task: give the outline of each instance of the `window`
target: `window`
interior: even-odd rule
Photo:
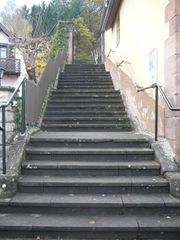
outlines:
[[[7,58],[7,48],[3,46],[0,46],[0,58]]]

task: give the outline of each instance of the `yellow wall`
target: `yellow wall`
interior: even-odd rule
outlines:
[[[164,85],[164,41],[168,38],[169,34],[169,28],[168,24],[165,24],[165,8],[169,1],[167,0],[124,0],[119,12],[120,16],[120,43],[117,47],[115,42],[116,35],[115,26],[111,29],[105,32],[105,52],[106,56],[112,48],[116,52],[111,52],[110,57],[111,61],[117,64],[123,60],[127,60],[131,64],[123,64],[121,68],[124,72],[140,86],[145,86],[149,84],[149,53],[155,48],[157,48],[158,54],[158,83]]]

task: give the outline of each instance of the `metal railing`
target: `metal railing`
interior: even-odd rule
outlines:
[[[19,59],[12,59],[0,58],[0,66],[4,68],[5,69],[5,73],[10,74],[15,74],[19,75],[21,71],[21,60]]]
[[[159,140],[158,139],[158,108],[159,96],[159,92],[160,92],[165,102],[169,109],[169,110],[174,111],[180,111],[180,108],[174,108],[167,97],[163,90],[161,86],[156,83],[154,84],[153,84],[147,87],[143,88],[139,88],[137,91],[139,92],[144,91],[148,89],[155,89],[155,141]]]
[[[26,78],[23,78],[19,84],[18,85],[13,92],[11,96],[5,104],[4,102],[1,106],[0,104],[0,108],[2,111],[2,127],[0,127],[0,129],[2,132],[2,170],[3,174],[6,174],[6,108],[10,106],[13,102],[14,98],[15,100],[16,95],[20,88],[21,87],[22,92],[21,97],[18,98],[22,100],[21,115],[21,132],[22,134],[25,133],[26,127],[25,110],[25,106],[26,104],[25,99],[26,101],[25,94],[25,86]]]

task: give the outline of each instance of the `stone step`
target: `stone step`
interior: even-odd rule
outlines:
[[[90,81],[92,82],[76,81],[71,82],[69,81],[61,81],[63,82],[59,82],[57,86],[57,89],[61,89],[64,90],[64,89],[76,86],[80,88],[78,89],[77,87],[77,90],[85,89],[83,90],[90,89],[95,89],[96,86],[97,87],[97,91],[101,86],[101,88],[106,89],[114,90],[114,87],[112,82],[105,81],[94,82]],[[93,86],[94,88],[92,88]],[[73,91],[73,88],[72,89]]]
[[[163,214],[152,214],[148,216],[143,214],[115,215],[96,216],[88,215],[80,215],[73,216],[57,214],[45,214],[47,213],[39,214],[14,213],[4,214],[2,213],[3,218],[1,218],[0,237],[13,238],[17,238],[46,239],[63,239],[67,240],[74,239],[105,240],[114,239],[112,240],[121,239],[131,240],[134,239],[150,239],[155,240],[159,239],[168,240],[172,239],[175,240],[179,240],[180,232],[180,221],[177,214],[171,214],[170,216],[166,216]]]
[[[126,132],[127,131],[132,131],[132,127],[130,123],[120,123],[116,124],[106,123],[107,124],[89,123],[90,124],[82,123],[63,124],[49,123],[42,123],[41,128],[42,130],[49,131],[122,131]]]
[[[113,135],[112,133],[108,135],[104,133],[102,133],[103,136],[99,135],[97,132],[86,133],[86,135],[80,132],[76,134],[74,134],[70,132],[69,134],[64,132],[57,133],[51,132],[44,133],[42,132],[43,133],[38,133],[38,135],[32,136],[30,140],[30,146],[35,147],[43,147],[41,148],[48,147],[55,147],[60,148],[64,147],[73,148],[124,148],[150,148],[150,145],[148,139],[139,135],[137,136],[132,136],[132,134],[128,135],[126,132],[125,135],[119,135],[119,138]]]
[[[66,110],[61,110],[55,109],[57,110],[46,110],[45,115],[45,117],[53,116],[54,117],[87,117],[119,117],[127,117],[127,115],[125,111],[107,111],[109,110],[103,111],[102,110],[94,111],[92,110],[88,111],[81,109],[83,110],[70,110],[72,111]]]
[[[176,214],[180,212],[180,200],[175,198],[168,194],[134,194],[136,193],[128,194],[118,194],[114,195],[108,194],[66,194],[31,193],[19,193],[9,201],[0,201],[0,213],[13,213],[17,212],[19,213],[40,214],[45,213],[52,214],[72,214],[76,215],[81,214],[85,216],[90,215],[97,215],[97,214],[102,216],[107,214],[114,215],[121,214],[119,215],[132,214],[144,214],[146,211],[146,214],[165,214],[168,216],[172,214]],[[168,198],[168,205],[166,203]],[[4,208],[6,205],[6,209]]]
[[[69,77],[67,76],[65,77],[63,77],[59,78],[59,83],[69,83],[67,84],[73,83],[71,84],[76,83],[84,83],[89,84],[87,83],[92,84],[92,83],[97,84],[102,84],[100,83],[108,84],[112,83],[112,79],[111,78],[106,76],[107,77],[99,77],[101,76],[97,77],[93,76],[89,77],[91,76],[85,77],[81,76],[77,77],[79,76],[72,78],[74,77],[69,76]]]
[[[75,86],[73,85],[80,87],[92,87],[90,86],[99,87],[109,87],[113,86],[113,83],[109,81],[110,82],[106,81],[96,82],[88,81],[90,82],[83,81],[77,82],[79,81],[59,81],[58,86],[59,87],[66,87]]]
[[[107,99],[121,99],[121,96],[119,92],[114,92],[109,94],[99,93],[98,94],[92,93],[75,93],[77,92],[71,93],[65,93],[59,92],[61,93],[55,92],[54,92],[49,95],[53,98],[70,98],[68,99],[76,98],[81,98],[79,99],[83,98],[88,99],[90,98],[97,99],[95,98],[100,99],[98,98]]]
[[[98,67],[93,68],[89,68],[80,66],[80,67],[65,68],[63,73],[70,73],[68,72],[72,73],[70,72],[77,73],[81,73],[79,74],[86,72],[101,72],[106,73],[107,71],[106,72],[105,68],[100,67],[96,68]]]
[[[75,89],[81,90],[92,89],[98,89],[96,90],[100,89],[100,88],[113,90],[114,88],[113,84],[112,82],[108,82],[94,83],[93,82],[91,83],[80,82],[78,83],[75,82],[71,83],[65,82],[63,83],[59,82],[57,86],[57,89],[64,89],[62,90],[68,89],[72,89],[70,88]]]
[[[88,69],[92,70],[93,69],[105,69],[105,68],[104,64],[89,64],[87,65],[83,64],[79,64],[75,63],[77,64],[67,64],[65,65],[65,69],[71,69],[69,70],[76,69],[82,70],[84,69]]]
[[[67,104],[65,103],[74,104],[86,104],[88,105],[103,104],[111,105],[116,104],[123,105],[123,101],[120,99],[99,99],[93,98],[95,99],[88,99],[90,98],[86,99],[85,98],[75,99],[68,99],[70,98],[64,99],[55,99],[49,98],[51,99],[47,102],[50,104],[64,104],[62,103]]]
[[[96,74],[98,75],[102,74],[106,74],[110,73],[108,72],[103,69],[96,69],[92,70],[88,69],[83,69],[85,70],[80,71],[76,69],[70,69],[66,70],[60,74],[61,77],[61,74],[73,74],[86,75],[90,74],[91,76],[91,74],[96,75]]]
[[[108,77],[106,78],[111,79],[110,73],[108,72],[102,72],[104,71],[98,72],[94,72],[90,71],[92,72],[88,71],[90,72],[86,71],[81,73],[79,72],[73,72],[75,71],[71,72],[70,71],[68,72],[64,72],[60,74],[59,79],[68,78],[69,78],[69,77],[74,79],[77,78],[98,78],[96,79],[101,78]]]
[[[74,141],[76,140],[70,139],[51,139],[47,138],[46,140],[44,139],[31,139],[30,142],[30,146],[35,147],[43,147],[41,148],[48,147],[56,147],[60,148],[64,147],[73,148],[103,148],[101,147],[108,148],[140,148],[140,147],[144,148],[149,147],[149,142],[141,141],[136,141],[130,140],[125,142],[106,140],[102,141],[90,140],[83,140],[85,139]]]
[[[130,123],[130,122],[129,118],[125,117],[113,117],[115,118],[109,117],[90,117],[92,118],[86,117],[78,117],[74,118],[66,117],[56,117],[50,116],[52,117],[44,117],[43,119],[43,123],[46,124],[110,124],[125,124]]]
[[[76,85],[74,84],[80,85],[84,85],[86,86],[91,85],[89,86],[93,85],[98,86],[98,85],[103,86],[101,85],[106,85],[110,86],[114,84],[113,83],[111,79],[103,79],[105,78],[101,79],[83,79],[85,78],[79,79],[81,78],[73,79],[69,78],[65,79],[64,78],[59,80],[58,85]]]
[[[86,104],[82,105],[58,105],[48,104],[46,110],[47,111],[51,110],[52,111],[76,111],[83,111],[81,110],[90,111],[111,111],[109,112],[116,111],[122,111],[124,112],[123,114],[127,113],[125,111],[125,107],[121,105],[110,105],[104,104],[84,105]]]
[[[51,98],[55,98],[59,99],[63,98],[68,99],[66,98],[73,99],[71,98],[80,99],[110,99],[108,100],[115,99],[122,99],[121,95],[117,92],[109,94],[97,93],[98,94],[92,93],[72,93],[66,94],[68,93],[63,93],[59,92],[61,93],[51,93],[50,96]]]
[[[80,63],[82,64],[77,63],[75,64],[67,64],[65,65],[65,69],[71,68],[70,69],[76,68],[75,69],[77,68],[82,69],[86,68],[89,69],[95,69],[100,68],[105,69],[105,68],[104,64],[90,64],[86,65],[88,64],[84,64]]]
[[[90,92],[90,90],[95,90],[97,92],[101,89],[105,90],[103,91],[114,90],[114,86],[112,84],[110,85],[105,84],[103,85],[96,85],[92,84],[91,86],[89,85],[85,86],[73,84],[75,85],[71,86],[73,85],[69,86],[65,85],[63,86],[59,85],[57,86],[57,90],[60,90],[65,91],[70,90],[67,92],[70,92],[75,89],[77,89],[76,93],[77,92],[79,91],[77,90],[84,92],[86,92],[87,89],[87,92]]]
[[[78,65],[74,66],[76,65],[73,65],[69,66],[65,66],[64,71],[67,71],[65,70],[70,71],[79,69],[83,71],[86,69],[89,71],[93,71],[98,70],[106,71],[105,68],[106,67],[102,65],[100,66],[97,65],[95,66],[92,65],[91,67],[82,65]]]
[[[58,94],[87,94],[85,93],[90,94],[116,94],[120,95],[120,92],[116,90],[107,88],[105,89],[99,88],[101,89],[88,89],[84,88],[84,89],[57,89],[52,91],[52,94],[55,94],[53,93]]]
[[[112,160],[119,161],[126,161],[147,160],[154,160],[154,152],[152,149],[142,148],[120,148],[122,149],[116,148],[105,148],[107,149],[101,148],[86,148],[88,149],[82,148],[71,149],[65,148],[58,149],[56,148],[32,148],[30,147],[26,149],[26,159],[29,160],[57,160],[72,161],[76,160],[83,161],[114,161]]]
[[[177,214],[173,214],[169,216],[165,216],[164,214],[152,214],[148,216],[143,214],[115,215],[96,216],[88,215],[80,215],[73,216],[57,214],[36,214],[16,213],[2,214],[3,218],[1,218],[0,237],[17,238],[45,239],[63,239],[68,240],[86,239],[93,240],[91,239],[105,240],[114,239],[112,240],[123,239],[129,240],[136,239],[150,239],[155,240],[159,239],[168,240],[172,239],[175,240],[179,240],[180,232],[180,221]]]
[[[18,191],[24,193],[54,193],[75,194],[79,193],[84,194],[84,193],[103,194],[108,194],[131,193],[169,193],[169,184],[167,180],[161,177],[155,176],[120,176],[116,177],[112,176],[98,177],[77,177],[44,176],[24,175],[19,178],[18,183]]]
[[[153,161],[131,161],[121,162],[115,161],[109,162],[103,163],[105,162],[93,162],[89,163],[88,161],[73,161],[69,162],[61,161],[55,161],[51,162],[47,161],[37,161],[34,160],[30,161],[25,161],[22,165],[22,175],[47,176],[77,176],[81,177],[84,176],[160,176],[160,166],[157,162]]]

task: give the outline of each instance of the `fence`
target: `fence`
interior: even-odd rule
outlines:
[[[50,59],[46,66],[46,67],[41,77],[39,82],[36,84],[35,82],[28,80],[26,82],[26,123],[28,124],[33,123],[37,123],[41,112],[44,100],[47,94],[48,88],[50,84],[55,84],[56,77],[59,69],[60,67],[60,71],[62,71],[66,58],[66,53],[65,51],[63,52],[59,52],[56,57],[55,62]]]

